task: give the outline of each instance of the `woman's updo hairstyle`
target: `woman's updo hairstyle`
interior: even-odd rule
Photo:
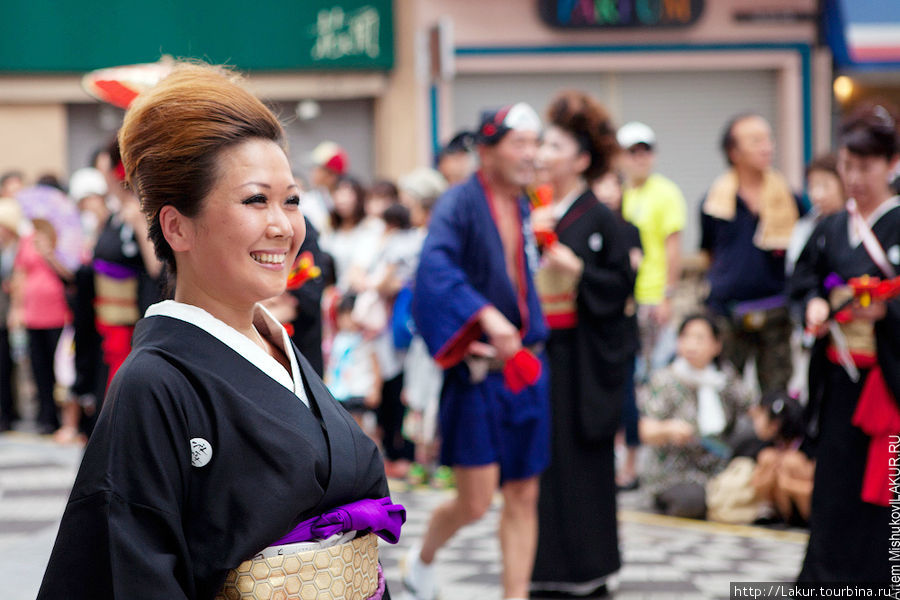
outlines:
[[[208,195],[219,175],[216,161],[222,150],[251,139],[266,139],[284,147],[285,132],[274,114],[257,98],[241,85],[239,76],[223,68],[200,63],[178,63],[171,73],[156,85],[136,98],[126,113],[118,137],[126,180],[138,197],[149,226],[149,237],[154,245],[156,255],[173,275],[176,267],[173,252],[161,231],[159,213],[164,206],[171,205],[188,218],[200,213],[203,199]]]
[[[591,162],[583,174],[588,181],[595,180],[610,170],[612,158],[618,150],[615,131],[605,108],[595,99],[583,92],[568,90],[559,93],[551,102],[547,110],[547,122],[565,131],[575,138],[581,150],[589,154]]]
[[[839,145],[854,154],[861,156],[873,156],[882,157],[889,161],[900,152],[900,137],[898,137],[897,120],[895,111],[881,104],[867,104],[858,108],[844,118],[840,125],[839,136]]]

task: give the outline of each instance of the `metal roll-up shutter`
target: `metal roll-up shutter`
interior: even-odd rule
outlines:
[[[706,70],[627,72],[508,74],[459,74],[453,84],[453,121],[456,129],[476,126],[480,110],[519,101],[529,102],[542,115],[552,95],[562,89],[579,89],[592,94],[607,106],[618,126],[633,119],[643,121],[655,130],[658,140],[657,170],[674,181],[681,187],[688,205],[688,219],[683,242],[686,251],[695,252],[699,238],[699,200],[713,179],[726,168],[719,149],[722,128],[733,115],[743,112],[757,112],[774,124],[777,120],[777,79],[775,70],[710,71]]]

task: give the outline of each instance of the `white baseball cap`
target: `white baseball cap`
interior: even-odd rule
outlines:
[[[617,133],[617,141],[622,148],[627,149],[641,143],[645,144],[653,148],[656,144],[656,139],[655,134],[649,126],[641,122],[633,121],[622,126]]]
[[[96,169],[91,167],[87,167],[76,170],[71,176],[69,183],[69,194],[71,198],[77,202],[88,196],[96,195],[101,197],[105,197],[107,193],[107,183],[105,178],[102,173]]]

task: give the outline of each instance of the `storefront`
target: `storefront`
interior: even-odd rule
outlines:
[[[82,74],[98,67],[157,61],[161,55],[201,57],[212,62],[226,62],[249,74],[252,87],[278,109],[288,128],[294,167],[306,171],[308,151],[322,139],[332,139],[348,148],[352,171],[368,181],[377,176],[396,177],[433,160],[435,150],[457,130],[474,127],[481,110],[524,99],[542,111],[555,91],[576,87],[593,93],[608,107],[617,123],[640,119],[655,129],[659,140],[657,168],[680,184],[693,210],[711,180],[725,167],[718,146],[723,125],[734,114],[754,110],[772,121],[777,141],[777,165],[799,190],[805,163],[815,154],[830,147],[833,115],[831,50],[818,38],[823,6],[816,0],[322,0],[307,2],[280,0],[263,12],[236,0],[197,0],[189,10],[174,4],[124,5],[92,13],[76,2],[65,2],[50,12],[27,0],[17,0],[7,13],[8,33],[0,39],[0,126],[6,143],[0,145],[0,170],[23,167],[30,177],[47,170],[64,175],[87,163],[92,151],[114,134],[122,112],[91,99],[79,85]],[[697,233],[692,223],[685,237],[685,246],[694,247]]]
[[[824,4],[824,35],[834,55],[836,81],[835,94],[839,102],[838,112],[849,110],[859,102],[870,101],[886,101],[900,107],[900,3],[893,0],[870,0],[863,2],[848,0],[827,0]]]
[[[427,160],[435,148],[459,129],[474,126],[481,110],[524,99],[542,111],[555,91],[566,88],[584,89],[607,105],[617,123],[640,119],[653,127],[659,140],[658,169],[680,184],[693,210],[711,180],[725,167],[718,146],[723,125],[732,116],[745,111],[759,112],[773,123],[778,147],[777,165],[799,189],[804,165],[817,151],[830,145],[831,95],[831,58],[828,50],[817,47],[818,9],[816,0],[603,0],[588,3],[572,0],[485,2],[481,0],[446,0],[417,3],[416,19],[419,43],[433,59],[420,66],[417,82],[420,114],[416,133],[421,160]],[[695,248],[697,232],[692,222],[684,243]]]
[[[196,0],[190,3],[87,3],[70,1],[51,3],[17,0],[4,6],[4,35],[0,37],[0,129],[4,143],[0,145],[0,171],[22,168],[30,179],[45,171],[65,177],[73,170],[88,164],[92,152],[110,140],[121,122],[122,110],[92,99],[81,87],[81,77],[91,69],[157,61],[163,56],[192,57],[232,65],[249,75],[252,88],[275,107],[287,127],[293,165],[302,172],[308,165],[308,151],[326,137],[346,146],[355,172],[370,174],[377,169],[375,154],[376,103],[388,88],[388,74],[394,63],[393,9],[391,0],[342,0],[303,2],[281,0],[258,8],[237,0]]]

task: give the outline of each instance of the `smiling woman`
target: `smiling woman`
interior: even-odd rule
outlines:
[[[296,583],[303,598],[314,592],[316,564],[332,565],[331,556],[352,557],[352,578],[330,577],[332,583],[358,598],[388,598],[377,557],[376,534],[395,543],[404,518],[403,507],[391,505],[379,451],[331,396],[306,359],[296,350],[284,328],[258,303],[282,293],[306,232],[297,189],[282,145],[283,129],[273,114],[226,70],[186,63],[131,105],[120,133],[123,165],[149,224],[149,236],[174,285],[174,299],[151,306],[135,329],[133,350],[113,380],[77,477],[38,598],[158,598],[209,599],[258,590],[269,594]],[[246,563],[284,560],[284,555],[296,555],[302,581],[239,578],[237,573],[268,571]],[[322,520],[345,526],[320,527]]]

